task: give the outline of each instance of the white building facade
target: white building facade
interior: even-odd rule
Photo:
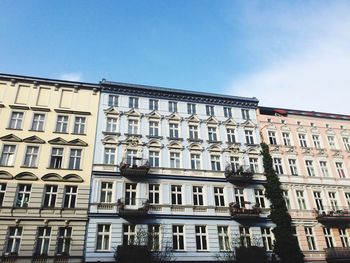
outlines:
[[[237,240],[253,245],[264,246],[270,251],[273,238],[271,230],[272,224],[268,217],[269,202],[265,199],[263,185],[265,181],[259,147],[260,142],[256,111],[258,101],[254,98],[246,98],[136,85],[101,81],[102,90],[99,111],[91,189],[88,231],[86,236],[85,259],[89,261],[114,262],[117,248],[131,244],[141,230],[152,231],[157,238],[152,241],[152,248],[161,250],[170,247],[177,261],[194,262],[217,261],[217,256],[230,249]]]

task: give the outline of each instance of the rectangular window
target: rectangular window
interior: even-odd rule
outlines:
[[[66,208],[75,208],[77,195],[77,186],[65,186],[64,196],[64,200],[63,207]]]
[[[152,204],[159,204],[160,202],[160,185],[158,184],[149,184],[149,203]]]
[[[289,166],[291,174],[292,175],[298,175],[298,171],[296,161],[296,159],[288,159]]]
[[[160,231],[160,225],[148,225],[148,244],[147,244],[149,249],[152,251],[158,251],[161,249],[160,244],[160,236],[161,238]]]
[[[171,188],[171,195],[172,205],[182,205],[182,186],[180,185],[172,185]]]
[[[313,231],[312,227],[304,227],[306,237],[308,245],[309,250],[313,251],[316,250],[317,250],[315,240],[313,233]]]
[[[108,132],[115,133],[117,130],[117,119],[115,118],[107,117],[106,131]]]
[[[220,207],[224,207],[225,205],[224,192],[224,188],[222,187],[214,187],[214,192],[215,206]]]
[[[85,132],[86,122],[86,118],[84,117],[75,117],[74,126],[74,128],[73,133],[78,134],[84,134]]]
[[[234,189],[235,197],[235,202],[240,208],[244,208],[245,207],[244,192],[243,188],[236,188]]]
[[[300,145],[302,147],[306,148],[307,146],[306,135],[304,134],[298,134]]]
[[[133,97],[129,97],[129,108],[132,108],[137,109],[139,106],[139,98]]]
[[[276,174],[280,175],[284,173],[283,172],[282,159],[280,158],[273,158],[274,168],[276,172]]]
[[[268,131],[268,135],[269,141],[270,144],[275,145],[277,144],[276,133],[275,131]]]
[[[249,248],[250,246],[251,248],[251,242],[250,231],[249,227],[239,227],[240,233],[240,238],[241,246]]]
[[[67,133],[68,127],[68,116],[60,115],[58,115],[57,118],[56,127],[55,132],[62,133]]]
[[[113,183],[111,182],[101,182],[100,202],[101,203],[112,203],[113,193]]]
[[[51,232],[51,227],[38,227],[36,243],[35,252],[36,255],[47,255],[49,251],[49,247]]]
[[[314,144],[314,146],[316,149],[320,149],[321,147],[319,135],[312,135],[312,139]]]
[[[193,198],[194,206],[202,206],[204,205],[203,198],[203,187],[199,186],[193,186]]]
[[[304,192],[301,190],[297,190],[296,192],[298,204],[300,210],[306,210],[306,203],[304,197]]]
[[[206,112],[207,116],[214,116],[215,115],[214,112],[214,106],[210,105],[206,105]]]
[[[160,165],[160,161],[159,152],[157,151],[149,151],[149,165],[152,167],[159,167]]]
[[[196,114],[196,104],[190,103],[189,104],[188,102],[187,107],[188,114],[192,114],[190,115]]]
[[[346,151],[350,152],[350,139],[348,137],[344,137],[342,138],[343,140],[344,146]]]
[[[176,152],[170,152],[170,167],[173,168],[180,168],[180,153]]]
[[[184,226],[182,225],[173,225],[172,227],[173,249],[178,251],[179,250],[184,250]]]
[[[191,169],[195,169],[196,170],[201,169],[201,165],[200,154],[191,154]]]
[[[125,192],[125,205],[129,205],[134,206],[136,205],[136,200],[137,188],[137,184],[135,183],[126,183]]]
[[[17,193],[15,206],[18,207],[28,207],[29,202],[30,198],[31,190],[31,185],[29,184],[19,184],[17,188]]]
[[[226,129],[227,133],[227,139],[229,143],[235,143],[236,141],[235,134],[235,130],[231,128],[227,128],[229,129]]]
[[[127,163],[128,164],[131,166],[137,166],[137,162],[138,158],[137,156],[137,152],[136,150],[132,150],[128,149],[126,153]]]
[[[240,165],[239,161],[239,157],[233,156],[231,156],[230,159],[231,168],[233,172],[237,172],[239,169]]]
[[[110,249],[110,241],[111,229],[111,225],[107,224],[98,224],[97,226],[96,251],[109,251]]]
[[[290,209],[291,208],[290,203],[289,195],[288,194],[288,190],[283,190],[282,192],[284,200],[285,200],[286,205],[287,209]]]
[[[136,227],[135,225],[125,224],[123,226],[123,245],[134,245],[135,243],[136,231]]]
[[[6,183],[0,183],[0,207],[4,206],[3,205],[5,195],[6,191],[6,185],[7,187]]]
[[[82,150],[80,149],[72,149],[70,150],[69,167],[67,168],[74,170],[78,170],[80,169],[81,161]]]
[[[117,149],[113,148],[106,147],[104,150],[104,164],[111,165],[115,164],[115,158],[116,150]]]
[[[179,124],[175,123],[169,123],[169,137],[172,138],[179,138]]]
[[[149,99],[149,109],[152,110],[158,110],[159,101],[154,99]]]
[[[16,146],[14,145],[4,145],[2,151],[1,158],[0,162],[2,166],[12,166],[14,165],[15,155]]]
[[[22,164],[26,167],[37,167],[37,163],[38,157],[39,147],[37,146],[27,146],[26,153],[25,152],[24,164]]]
[[[327,163],[326,161],[321,161],[319,162],[322,174],[324,177],[329,177],[329,172],[328,168]]]
[[[208,127],[208,140],[211,141],[216,142],[217,140],[217,134],[216,127]]]
[[[283,142],[285,146],[291,146],[290,133],[286,132],[282,132]]]
[[[206,250],[207,250],[207,239],[206,230],[206,226],[195,226],[196,242],[196,246],[197,250],[201,251]]]
[[[339,234],[342,245],[342,247],[350,247],[349,237],[347,233],[347,229],[345,228],[339,228]]]
[[[7,241],[6,250],[5,255],[9,255],[13,254],[17,255],[19,251],[22,235],[22,227],[9,227]]]
[[[273,249],[273,236],[271,228],[265,227],[261,227],[261,231],[264,248],[267,250],[265,251],[272,251]]]
[[[138,134],[138,120],[129,119],[128,122],[128,133],[131,134]]]
[[[43,207],[50,208],[51,208],[55,207],[57,196],[57,192],[58,186],[56,185],[45,185],[45,189],[44,200]]]
[[[220,156],[218,155],[210,155],[211,161],[211,169],[214,171],[220,171],[221,169],[220,160]]]
[[[32,123],[31,130],[36,131],[43,131],[44,126],[45,114],[37,113],[35,113],[33,117],[33,121]]]
[[[70,246],[72,238],[72,227],[59,227],[58,229],[57,246],[56,251],[56,255],[69,255],[70,251]]]
[[[177,112],[177,102],[171,101],[170,100],[168,104],[169,108],[169,112]]]
[[[118,107],[118,102],[119,96],[115,95],[109,95],[108,98],[108,106],[111,107]]]
[[[254,142],[253,131],[251,130],[245,130],[245,134],[246,144],[254,144]]]
[[[245,109],[241,109],[242,117],[243,120],[249,120],[250,118],[249,114],[249,110]]]
[[[227,118],[232,118],[232,108],[228,107],[223,107],[224,111],[224,117]]]
[[[159,122],[151,121],[149,123],[149,135],[152,136],[159,136]]]
[[[350,193],[348,192],[349,193],[345,193],[345,197],[347,204],[350,210]]]
[[[23,120],[24,114],[23,112],[12,112],[9,126],[10,129],[21,129],[22,127]]]
[[[319,212],[323,212],[324,211],[323,200],[322,202],[321,192],[317,191],[314,191],[313,193],[316,205],[316,207]]]
[[[334,242],[331,230],[332,229],[324,227],[323,230],[324,234],[327,247],[328,248],[334,247]]]
[[[336,192],[328,192],[329,199],[331,206],[332,211],[337,211],[338,209],[338,204],[336,196]]]
[[[230,241],[229,239],[228,226],[218,226],[218,238],[220,251],[230,251],[231,249]]]
[[[249,165],[251,172],[256,173],[260,172],[259,171],[258,158],[249,158]]]
[[[192,140],[197,140],[199,138],[198,133],[198,126],[194,125],[189,125],[189,139]]]
[[[315,176],[315,171],[313,165],[313,161],[311,160],[305,160],[306,168],[307,168],[308,176]]]
[[[327,136],[328,141],[329,143],[330,149],[336,149],[337,147],[336,146],[335,137],[333,136]]]
[[[343,168],[343,163],[341,162],[336,162],[335,165],[336,163],[336,167],[338,175],[340,178],[345,178],[345,172]]]
[[[62,167],[63,157],[63,148],[57,148],[56,147],[52,148],[52,149],[50,161],[50,168],[58,169]]]
[[[265,198],[264,191],[260,189],[256,189],[254,190],[255,196],[255,205],[258,205],[258,207],[263,208],[265,208]]]

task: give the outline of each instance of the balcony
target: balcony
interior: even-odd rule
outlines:
[[[249,165],[243,165],[238,167],[238,168],[231,164],[230,164],[226,166],[225,172],[226,180],[231,183],[238,184],[246,184],[251,182],[253,178],[253,171],[251,170]]]
[[[147,216],[150,207],[148,199],[144,198],[122,198],[117,200],[117,205],[120,217],[126,218],[133,217],[143,217]]]
[[[119,167],[121,176],[128,177],[141,177],[147,175],[150,168],[148,161],[148,160],[140,158],[135,157],[133,158],[126,158],[122,160]]]
[[[323,211],[316,211],[317,215],[316,217],[319,222],[324,223],[348,223],[350,219],[350,211],[349,207],[325,207]]]
[[[247,201],[245,205],[244,203],[244,207],[240,207],[240,205],[236,203],[233,202],[229,204],[229,208],[230,214],[233,219],[255,219],[259,218],[260,214],[261,214],[262,210],[259,206],[255,205],[250,208],[245,208],[246,204],[251,204],[248,202]]]
[[[348,247],[333,247],[331,248],[327,248],[325,249],[327,262],[350,262],[350,248]]]

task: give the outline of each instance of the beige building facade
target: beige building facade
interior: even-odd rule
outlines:
[[[83,258],[84,240],[86,229],[87,215],[95,135],[99,97],[99,85],[83,83],[0,74],[0,238],[1,262],[27,262],[33,258],[33,262],[81,262]]]
[[[258,117],[262,139],[269,145],[275,169],[280,178],[284,191],[284,196],[290,213],[292,217],[296,235],[307,262],[335,262],[350,262],[350,158],[350,116],[303,111],[260,107]]]

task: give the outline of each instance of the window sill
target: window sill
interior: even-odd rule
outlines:
[[[0,167],[4,167],[13,168],[16,166],[12,165],[0,165]]]
[[[191,142],[203,143],[203,140],[201,139],[193,139],[189,138],[187,139],[190,143]]]
[[[34,132],[46,132],[43,130],[38,130],[30,129],[27,131]]]
[[[221,143],[221,141],[215,140],[207,140],[208,143]]]
[[[16,129],[18,128],[12,128],[8,127],[8,128],[5,129],[8,130],[12,130],[23,131],[23,129],[21,128]]]
[[[56,168],[48,167],[45,169],[58,170],[63,170],[78,171],[83,171],[83,169],[77,169],[63,168]]]
[[[111,135],[118,136],[122,135],[118,132],[114,132],[104,131],[101,133],[105,135]]]
[[[53,131],[53,133],[58,134],[70,134],[67,132]]]
[[[174,140],[179,141],[183,141],[183,138],[177,137],[167,137],[168,140]]]
[[[140,138],[143,136],[140,134],[126,133],[123,134],[126,136],[133,137],[131,136]]]
[[[75,132],[71,133],[71,135],[79,135],[86,136],[88,134],[84,133],[73,133]]]
[[[20,166],[20,168],[31,169],[38,169],[38,167],[37,166],[33,167],[35,166],[26,166],[22,165],[24,166]]]
[[[165,137],[161,136],[149,135],[145,136],[150,139],[162,139]]]

